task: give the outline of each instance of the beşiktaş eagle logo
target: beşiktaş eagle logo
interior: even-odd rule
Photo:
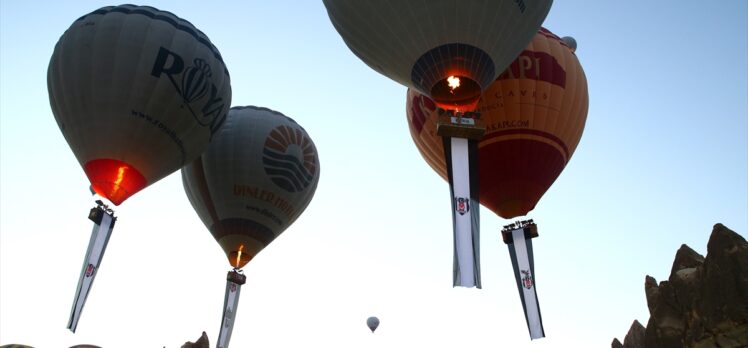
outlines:
[[[292,193],[301,191],[307,188],[314,180],[316,172],[316,153],[313,143],[301,129],[282,125],[273,129],[267,137],[263,151],[263,163],[267,174],[275,184],[287,191]]]
[[[523,273],[522,282],[523,286],[527,289],[531,289],[533,285],[533,281],[531,272],[528,268],[528,270],[521,270],[522,275]]]
[[[455,200],[455,209],[460,215],[464,215],[465,213],[469,212],[470,207],[469,204],[469,198],[460,197],[456,197]]]

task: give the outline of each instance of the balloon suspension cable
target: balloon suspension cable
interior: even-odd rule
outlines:
[[[114,215],[114,211],[100,200],[95,200],[97,205],[90,210],[88,218],[95,223],[94,224],[87,251],[84,260],[67,328],[75,333],[84,306],[101,262],[116,221],[117,219]]]
[[[228,348],[235,321],[241,287],[241,285],[246,284],[246,276],[242,274],[242,270],[238,268],[233,268],[227,275],[227,279],[224,303],[223,315],[217,343],[217,348]]]
[[[450,186],[454,240],[453,286],[481,288],[479,252],[479,213],[478,160],[478,141],[485,133],[485,128],[479,121],[480,113],[470,112],[463,113],[438,108],[439,118],[437,125],[437,134],[443,138],[443,144]]]
[[[535,273],[533,252],[532,245],[532,238],[538,237],[538,231],[537,226],[531,219],[519,221],[505,226],[501,232],[503,240],[508,246],[515,277],[527,324],[531,339],[541,338],[545,337],[539,305],[535,285]]]

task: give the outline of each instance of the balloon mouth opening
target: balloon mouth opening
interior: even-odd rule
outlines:
[[[243,247],[238,250],[228,253],[228,258],[231,265],[236,269],[240,269],[246,265],[252,258],[250,254],[242,251]]]
[[[431,99],[440,107],[444,109],[458,111],[472,111],[476,108],[482,92],[479,83],[468,77],[460,75],[452,75],[436,82],[432,87],[430,91]]]
[[[525,216],[531,211],[533,210],[534,206],[528,202],[521,200],[509,200],[511,201],[501,202],[496,209],[488,208],[504,219],[513,219],[518,217]]]
[[[145,178],[135,167],[125,162],[113,159],[97,159],[86,162],[84,166],[84,170],[91,184],[92,189],[98,194],[112,202],[115,205],[119,205],[133,195],[147,186],[147,182]]]

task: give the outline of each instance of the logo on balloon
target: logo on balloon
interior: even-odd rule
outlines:
[[[469,211],[469,200],[468,198],[460,197],[456,197],[455,200],[455,210],[461,215],[463,215]]]
[[[276,185],[285,190],[292,193],[304,190],[314,181],[316,170],[316,155],[313,144],[302,130],[283,125],[273,129],[267,137],[263,151],[263,162],[266,173]]]
[[[524,50],[496,80],[513,79],[529,79],[547,82],[565,89],[566,83],[566,72],[553,55],[543,52]]]
[[[526,289],[531,289],[533,285],[533,282],[532,275],[529,269],[527,270],[520,270],[523,275],[522,281],[523,285]]]
[[[95,266],[94,265],[89,263],[86,269],[85,273],[85,277],[90,277],[94,274],[95,268]]]
[[[218,95],[218,89],[211,80],[212,74],[210,66],[204,60],[197,58],[192,61],[194,65],[185,67],[184,59],[179,55],[163,47],[160,47],[151,72],[152,76],[159,78],[164,74],[168,77],[177,92],[181,96],[185,106],[200,125],[210,127],[211,135],[216,132],[225,119],[227,113],[224,99]]]
[[[208,89],[209,78],[212,76],[210,66],[203,60],[198,58],[194,60],[194,66],[186,68],[182,76],[181,92],[184,100],[190,103],[202,97],[207,93]]]

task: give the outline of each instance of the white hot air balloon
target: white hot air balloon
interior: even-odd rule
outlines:
[[[91,183],[91,189],[117,206],[137,192],[175,171],[201,154],[225,118],[231,101],[230,76],[219,52],[206,35],[185,20],[171,13],[146,6],[123,5],[100,8],[75,20],[57,42],[49,64],[47,78],[50,105],[59,128]],[[98,206],[92,209],[89,217],[95,224],[80,279],[68,328],[74,331],[116,219],[112,211],[100,200]]]
[[[481,94],[527,45],[539,28],[550,9],[552,0],[440,0],[418,1],[388,0],[367,1],[361,0],[323,0],[332,23],[347,45],[360,59],[373,69],[403,85],[413,88],[428,96],[445,109],[457,108],[462,110],[474,108]]]
[[[264,108],[249,106],[231,108],[225,123],[203,155],[182,169],[183,184],[189,200],[203,222],[224,251],[234,269],[228,275],[223,318],[218,340],[218,347],[227,347],[232,331],[241,286],[247,278],[239,271],[298,218],[310,202],[315,192],[320,174],[319,158],[314,144],[304,129],[293,120],[276,111]]]

